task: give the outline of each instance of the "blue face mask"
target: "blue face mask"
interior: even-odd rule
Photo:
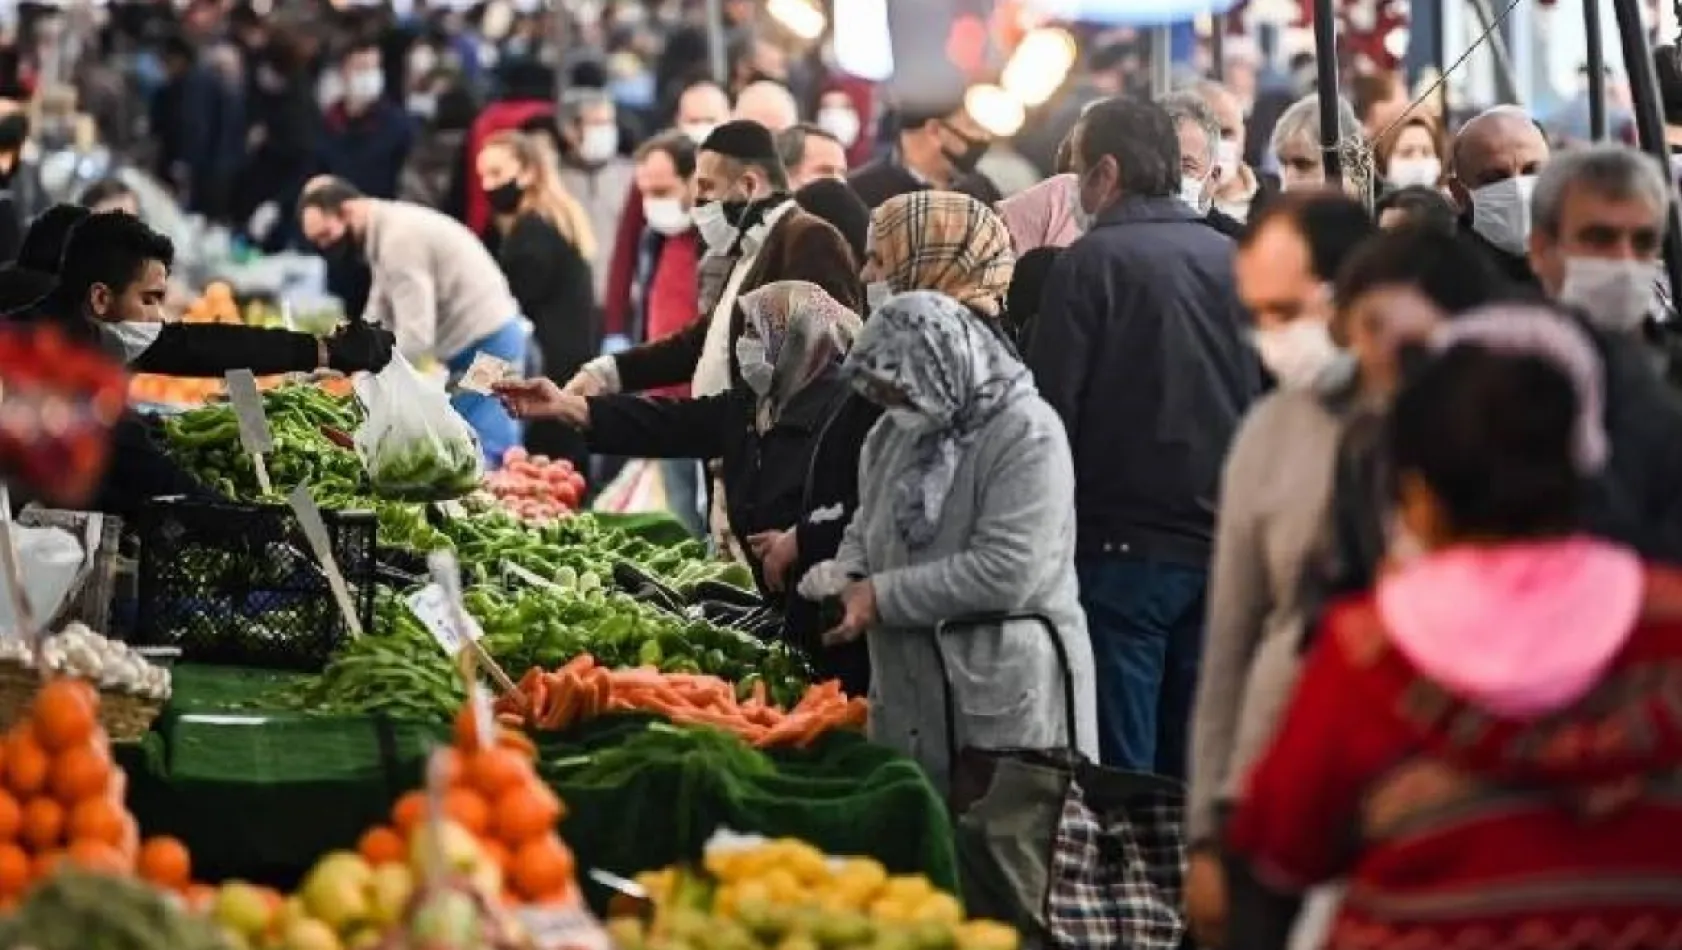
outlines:
[[[645,109],[653,106],[655,97],[654,78],[651,73],[645,71],[626,77],[614,79],[608,84],[608,92],[617,105],[624,108]]]

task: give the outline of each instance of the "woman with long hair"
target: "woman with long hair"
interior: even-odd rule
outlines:
[[[513,130],[490,136],[476,159],[477,175],[493,209],[493,220],[483,236],[500,264],[525,317],[533,324],[536,343],[547,374],[570,378],[592,354],[594,296],[589,262],[596,251],[596,240],[583,207],[562,187],[553,149],[540,138]],[[580,467],[588,460],[584,440],[574,430],[553,421],[538,421],[527,430],[526,445],[535,453],[567,458]]]

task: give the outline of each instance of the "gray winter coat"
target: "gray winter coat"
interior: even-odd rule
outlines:
[[[836,559],[846,573],[872,579],[880,623],[868,632],[872,670],[871,737],[916,758],[943,793],[949,785],[941,659],[952,677],[960,747],[1050,748],[1067,746],[1064,691],[1054,649],[1042,627],[1024,622],[949,630],[937,646],[934,629],[940,620],[1000,612],[1038,612],[1054,621],[1070,660],[1076,694],[1076,747],[1095,759],[1097,730],[1093,661],[1074,568],[1073,466],[1065,432],[1055,412],[1037,395],[1013,401],[978,432],[959,462],[934,541],[920,550],[909,550],[893,520],[891,487],[909,476],[914,437],[885,418],[868,434],[860,461],[861,501]]]

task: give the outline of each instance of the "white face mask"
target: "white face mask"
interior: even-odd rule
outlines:
[[[1242,164],[1242,158],[1236,141],[1225,139],[1221,139],[1217,145],[1216,166],[1220,180],[1224,182],[1232,180],[1238,174],[1238,170]]]
[[[1094,221],[1095,215],[1085,209],[1080,200],[1080,181],[1078,176],[1068,174],[1065,178],[1070,193],[1067,200],[1070,212],[1082,234],[1089,232]]]
[[[703,242],[710,251],[717,253],[723,253],[735,239],[737,229],[726,219],[722,203],[713,201],[695,207],[691,212],[691,218],[701,237]]]
[[[579,157],[587,164],[599,164],[604,163],[616,155],[619,147],[619,132],[617,126],[604,124],[589,125],[583,129],[578,148]]]
[[[1281,326],[1253,331],[1253,340],[1263,363],[1282,388],[1304,388],[1312,384],[1324,369],[1336,359],[1339,351],[1330,336],[1327,323],[1315,317],[1299,317]]]
[[[104,349],[112,355],[120,358],[126,364],[131,363],[155,343],[164,325],[160,322],[139,322],[119,321],[115,322],[102,322],[98,324],[103,340]]]
[[[407,111],[413,116],[423,119],[431,119],[436,115],[437,107],[437,97],[429,93],[412,93],[407,97],[406,104]]]
[[[715,123],[705,122],[680,123],[679,130],[697,146],[701,145],[710,135],[716,127]]]
[[[816,117],[816,124],[839,140],[844,147],[850,147],[856,142],[861,129],[861,123],[858,114],[853,109],[845,107],[829,107],[820,110]]]
[[[645,221],[649,227],[659,233],[669,236],[679,234],[689,229],[693,223],[689,213],[683,206],[681,200],[674,198],[643,198],[643,210]]]
[[[737,339],[734,348],[739,368],[744,382],[753,392],[762,397],[766,396],[770,391],[775,368],[767,361],[765,344],[760,339],[744,336]]]
[[[885,281],[873,281],[866,285],[867,303],[869,310],[874,311],[880,308],[894,293],[890,285]]]
[[[377,70],[362,70],[350,75],[345,82],[345,98],[352,103],[367,104],[379,99],[383,93],[384,83],[384,74]]]
[[[1393,188],[1418,187],[1434,187],[1440,179],[1442,168],[1440,159],[1432,156],[1392,160],[1389,165],[1386,180]]]
[[[1535,185],[1535,175],[1524,175],[1483,186],[1471,192],[1473,231],[1498,248],[1511,254],[1520,255],[1525,254],[1531,225],[1530,201]]]
[[[1609,259],[1590,257],[1568,257],[1565,262],[1564,279],[1559,292],[1560,302],[1582,311],[1592,326],[1611,332],[1627,332],[1636,329],[1654,308],[1656,283],[1660,275],[1659,262],[1651,260]]]
[[[1191,176],[1182,176],[1179,199],[1194,211],[1200,214],[1204,213],[1203,196],[1205,181]]]

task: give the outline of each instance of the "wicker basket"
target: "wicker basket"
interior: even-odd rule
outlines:
[[[164,701],[113,690],[100,689],[100,723],[112,742],[137,742],[147,733],[163,707]],[[39,671],[13,661],[0,661],[0,728],[8,728],[23,718],[42,682]]]

